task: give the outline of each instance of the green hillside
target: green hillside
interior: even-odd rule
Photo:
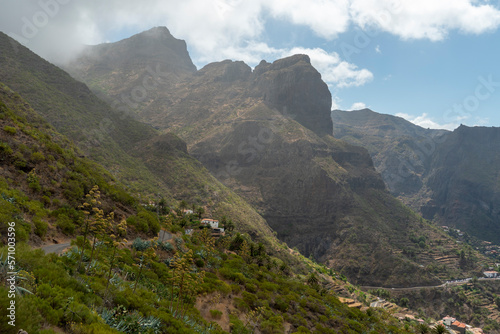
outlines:
[[[0,331],[7,334],[16,333],[22,328],[31,334],[42,333],[253,333],[257,329],[263,333],[280,333],[286,330],[301,333],[356,333],[368,330],[374,333],[408,333],[398,321],[380,309],[365,313],[342,304],[337,297],[325,288],[335,280],[335,273],[291,253],[284,245],[278,252],[252,240],[251,236],[228,231],[228,235],[217,240],[212,238],[208,230],[200,228],[198,217],[161,212],[161,220],[174,237],[168,241],[139,239],[130,244],[125,239],[157,234],[159,227],[156,216],[146,210],[115,181],[114,177],[97,164],[81,157],[78,148],[46,122],[16,93],[1,83],[0,88],[0,211],[2,242],[6,245],[8,228],[14,226],[16,238],[15,261],[7,260],[8,247],[0,248],[0,279],[8,284],[0,286],[1,318],[5,320],[10,311],[4,306],[11,305],[8,277],[15,276],[15,322],[0,322]],[[46,255],[39,249],[32,249],[26,242],[35,245],[60,236],[77,237],[76,245],[62,256]],[[179,233],[185,227],[196,229],[190,237]],[[96,196],[95,185],[100,188],[100,197]],[[109,217],[113,212],[113,219],[103,221],[101,217]],[[85,207],[97,208],[85,214]],[[86,236],[87,242],[84,247],[82,235]],[[260,231],[249,231],[255,236]],[[87,230],[87,222],[93,227]]]

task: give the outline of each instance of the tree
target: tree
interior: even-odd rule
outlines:
[[[158,203],[158,205],[159,211],[161,215],[166,215],[170,210],[167,205],[165,198],[161,197]]]
[[[112,270],[114,266],[115,256],[116,258],[116,252],[119,246],[126,244],[127,240],[123,237],[126,235],[127,228],[127,224],[125,218],[118,224],[109,226],[109,236],[108,243],[112,250],[112,255],[109,264],[109,269],[108,274],[107,283],[104,296],[106,298],[109,287],[109,282],[110,284]]]
[[[319,282],[319,281],[315,273],[313,272],[311,272],[308,276],[306,281],[308,282],[306,283],[312,287],[316,288],[318,286]]]
[[[93,235],[92,247],[91,254],[88,266],[86,268],[85,273],[87,273],[92,263],[94,256],[94,252],[96,247],[97,239],[103,237],[107,228],[113,224],[114,220],[114,212],[109,213],[105,218],[104,213],[102,209],[98,209],[95,214],[94,218],[91,222],[89,228],[89,233]]]
[[[101,205],[100,198],[100,193],[99,188],[96,184],[89,192],[86,196],[86,200],[83,204],[78,207],[83,210],[83,212],[86,217],[84,221],[83,246],[82,247],[80,257],[77,268],[78,272],[80,270],[84,255],[85,248],[87,243],[87,237],[89,232],[90,226],[94,223],[96,219],[99,219],[101,211],[100,206]]]
[[[205,213],[205,209],[203,207],[200,207],[196,208],[196,214],[197,214],[199,219],[201,219],[202,215]]]
[[[443,324],[440,324],[438,325],[432,329],[432,334],[443,334],[447,333],[447,329],[446,328]]]
[[[418,324],[417,329],[417,333],[422,334],[426,334],[430,333],[430,327],[426,324]]]
[[[496,296],[494,300],[495,302],[495,303],[500,310],[500,296]]]
[[[179,204],[179,208],[181,211],[184,210],[188,207],[188,203],[184,200],[182,200]]]
[[[142,273],[143,269],[143,267],[148,265],[156,256],[156,255],[155,251],[157,242],[153,242],[145,250],[139,251],[138,250],[139,256],[139,272],[137,276],[136,281],[134,285],[133,292],[135,293],[136,289]]]
[[[401,298],[399,301],[399,305],[403,307],[407,308],[409,304],[409,299],[405,297]]]
[[[174,311],[174,286],[178,287],[177,301],[174,314],[182,316],[184,312],[184,300],[194,296],[203,282],[205,272],[203,271],[196,273],[191,273],[191,268],[193,265],[193,252],[190,248],[186,253],[182,255],[178,252],[175,257],[173,266],[173,270],[171,291],[171,310]]]
[[[228,219],[223,226],[225,227],[223,228],[229,232],[233,231],[235,227],[235,226],[231,219]]]

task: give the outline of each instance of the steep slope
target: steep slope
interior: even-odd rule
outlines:
[[[331,96],[326,85],[305,55],[295,55],[272,63],[262,62],[253,70],[242,62],[225,61],[209,64],[192,75],[188,75],[163,90],[159,86],[155,91],[157,98],[153,101],[138,102],[138,115],[141,120],[153,125],[162,132],[173,131],[186,142],[188,151],[208,168],[212,174],[252,204],[284,241],[307,255],[332,264],[358,283],[397,285],[436,283],[438,279],[435,274],[425,269],[426,264],[438,263],[425,247],[415,249],[411,236],[421,237],[430,244],[442,235],[394,199],[385,189],[383,181],[373,167],[372,161],[367,151],[331,137],[332,127],[330,116]],[[100,76],[98,90],[116,92],[115,72]],[[166,40],[144,33],[136,36],[159,44]],[[109,60],[95,56],[91,68],[98,68]],[[134,79],[119,83],[130,91],[134,89]],[[90,47],[82,62],[88,62],[88,54],[98,55]],[[455,249],[452,240],[443,238],[444,243]],[[92,88],[93,76],[87,76],[86,81]],[[141,63],[141,57],[126,63]],[[130,69],[122,69],[122,77]],[[77,59],[72,65],[78,69]],[[141,68],[131,70],[137,74]]]
[[[29,241],[34,244],[40,244],[41,240],[59,237],[62,233],[71,235],[80,229],[83,219],[81,211],[74,210],[81,204],[85,194],[96,184],[102,193],[102,207],[105,212],[115,211],[117,221],[123,219],[137,212],[137,201],[125,191],[105,169],[90,160],[81,157],[78,149],[64,136],[59,133],[37,114],[19,95],[0,83],[0,221],[0,228],[3,242],[7,235],[6,230],[8,222],[17,222],[16,235],[18,241]]]
[[[442,144],[438,145],[431,157],[431,161],[425,182],[432,193],[432,199],[421,208],[422,213],[430,219],[434,218],[444,224],[449,224],[467,232],[481,239],[500,243],[500,128],[474,127],[467,127],[462,125],[450,134]]]
[[[374,166],[382,176],[390,192],[396,196],[402,196],[406,201],[421,191],[424,186],[422,177],[428,166],[430,156],[434,151],[437,144],[443,141],[448,131],[440,130],[424,129],[396,116],[380,114],[367,109],[353,111],[346,111],[336,110],[332,111],[333,129],[334,137],[344,140],[352,144],[364,147],[368,150],[374,162]]]
[[[459,228],[478,238],[500,243],[500,217],[498,212],[500,191],[498,180],[500,171],[499,158],[500,153],[499,128],[494,128],[461,126],[453,132],[438,130],[424,129],[395,116],[378,114],[369,109],[349,112],[336,110],[331,113],[334,124],[334,136],[354,144],[360,145],[368,149],[377,168],[391,192],[428,219],[433,219],[441,224]]]
[[[42,249],[32,249],[23,240],[38,245],[43,241],[59,238],[61,232],[79,235],[85,230],[81,196],[97,184],[101,192],[99,207],[107,214],[114,211],[117,222],[132,216],[138,211],[151,216],[137,201],[118,185],[116,180],[100,166],[86,158],[79,157],[79,149],[40,117],[21,96],[0,83],[0,279],[0,305],[13,305],[9,281],[15,274],[15,319],[0,323],[0,333],[14,334],[23,329],[32,333],[116,333],[125,331],[175,333],[212,332],[281,332],[320,328],[326,333],[349,332],[354,326],[358,331],[375,330],[379,332],[410,333],[385,311],[367,313],[352,309],[325,289],[332,285],[343,290],[346,283],[334,278],[334,273],[297,255],[290,255],[287,248],[277,257],[275,252],[238,233],[215,240],[198,228],[189,236],[176,237],[175,242],[157,243],[136,239],[131,247],[113,247],[112,226],[106,226],[106,233],[97,233],[96,251],[89,246],[82,258],[79,249],[73,247],[62,256],[46,255]],[[186,146],[177,138],[164,135],[156,143],[166,152],[178,155]],[[186,216],[169,214],[170,232],[174,235],[186,222]],[[183,262],[190,270],[176,277],[172,261]],[[316,284],[305,284],[302,268],[315,275]],[[15,246],[7,247],[7,236],[11,237],[11,222],[15,223]],[[134,237],[133,225],[128,223],[128,235],[120,235],[118,239]],[[352,298],[363,295],[366,304],[366,295],[352,287]],[[11,311],[3,306],[0,316],[7,319]],[[189,217],[189,227],[194,228],[200,221]],[[250,310],[258,307],[256,315],[249,324]],[[146,260],[143,251],[148,247]],[[8,262],[5,254],[11,255]]]
[[[231,215],[240,231],[256,233],[263,240],[275,244],[276,240],[262,217],[241,198],[218,181],[195,159],[187,153],[184,142],[173,134],[161,135],[152,127],[136,120],[129,114],[112,108],[91,92],[86,85],[73,79],[64,71],[42,59],[0,32],[0,77],[3,82],[16,91],[42,116],[60,132],[70,138],[82,150],[82,154],[100,163],[114,176],[145,201],[157,200],[159,194],[167,199],[173,207],[179,199],[203,206],[210,205],[211,211],[206,213],[221,216],[225,214]]]

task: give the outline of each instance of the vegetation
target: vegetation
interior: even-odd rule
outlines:
[[[262,244],[256,244],[246,235],[236,234],[214,239],[210,235],[209,230],[199,228],[190,235],[183,235],[173,251],[160,249],[158,239],[150,242],[137,238],[130,248],[116,243],[121,230],[102,234],[103,242],[90,260],[95,248],[90,243],[83,247],[75,246],[63,256],[44,255],[42,250],[34,250],[25,244],[18,244],[17,272],[27,273],[28,280],[19,281],[20,286],[32,292],[17,295],[18,307],[15,328],[22,328],[31,333],[54,333],[52,329],[59,328],[69,333],[252,333],[257,329],[263,333],[284,333],[285,325],[299,333],[315,331],[321,333],[412,333],[383,311],[372,310],[366,313],[345,306],[330,292],[321,288],[320,274],[298,275],[281,265],[282,260],[269,255]],[[183,218],[170,213],[170,230],[175,230]],[[0,329],[1,333],[8,333],[12,329],[2,322]],[[6,288],[1,286],[0,298],[6,299]],[[84,270],[79,271],[82,249]]]

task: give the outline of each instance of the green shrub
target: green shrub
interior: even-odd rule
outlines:
[[[12,148],[7,144],[9,143],[1,142],[0,145],[0,154],[7,155],[11,155],[13,152]]]
[[[29,239],[29,235],[31,231],[31,225],[27,223],[16,224],[16,241],[26,241]]]
[[[36,176],[35,170],[33,170],[27,174],[27,180],[29,188],[36,192],[38,192],[41,190],[41,186],[39,182],[39,178],[37,174]]]
[[[132,246],[132,248],[138,251],[144,251],[148,249],[151,245],[151,242],[146,240],[142,240],[141,238],[137,238],[133,241]]]
[[[215,319],[221,319],[221,317],[223,313],[221,311],[214,309],[213,309],[209,311],[211,315],[212,318]]]
[[[3,130],[10,135],[15,135],[17,133],[17,129],[15,127],[9,126],[5,126],[4,125]]]
[[[44,238],[47,232],[48,227],[48,223],[44,221],[37,217],[36,216],[33,220],[34,226],[35,226],[35,230],[34,233],[39,236],[39,237]]]
[[[69,235],[73,235],[76,227],[71,218],[64,214],[59,214],[57,220],[56,225],[64,234]]]
[[[33,160],[37,162],[44,161],[45,159],[45,155],[44,157],[43,153],[39,152],[34,152],[36,153],[33,153],[31,157],[32,159]]]

